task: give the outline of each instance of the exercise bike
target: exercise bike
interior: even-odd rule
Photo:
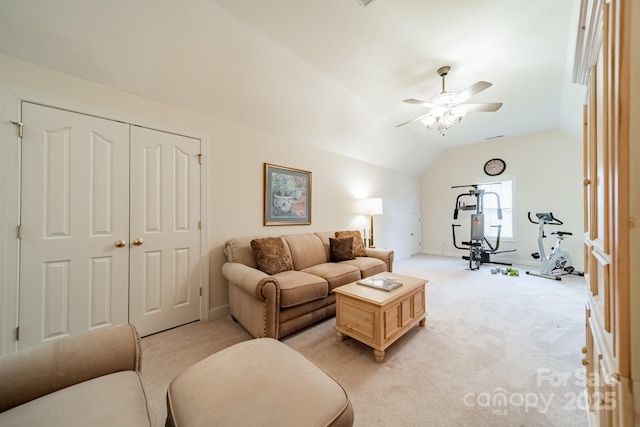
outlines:
[[[501,225],[496,225],[491,227],[497,227],[497,233],[496,240],[493,244],[485,237],[484,214],[484,196],[488,194],[492,195],[496,198],[497,204],[497,213],[498,219],[502,219],[502,211],[500,207],[500,201],[498,193],[492,192],[487,192],[483,189],[479,189],[478,184],[455,186],[451,188],[469,187],[473,188],[466,193],[459,194],[456,199],[456,205],[453,216],[454,220],[458,220],[458,214],[460,210],[475,210],[475,214],[471,214],[470,237],[470,241],[462,241],[459,247],[456,238],[456,227],[460,227],[460,224],[452,224],[453,245],[458,249],[469,250],[469,256],[462,256],[462,259],[469,261],[469,270],[478,270],[483,263],[490,263],[511,266],[511,263],[492,261],[491,255],[507,252],[512,252],[516,249],[498,251],[500,240]],[[476,199],[474,204],[467,204],[460,200],[465,197],[471,197]]]
[[[538,242],[539,252],[532,253],[533,259],[540,259],[540,273],[534,273],[526,270],[526,274],[557,280],[561,280],[561,275],[573,274],[583,276],[584,273],[575,271],[573,266],[572,259],[568,252],[561,250],[561,243],[565,236],[570,236],[574,233],[563,231],[554,231],[550,234],[556,236],[556,243],[549,254],[546,256],[543,240],[546,236],[544,230],[544,225],[563,225],[563,222],[553,216],[552,212],[546,213],[536,213],[537,221],[533,220],[529,211],[528,218],[531,223],[538,224]]]

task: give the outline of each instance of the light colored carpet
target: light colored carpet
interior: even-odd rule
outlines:
[[[372,349],[352,339],[336,342],[333,317],[286,337],[282,341],[302,354],[342,384],[352,400],[356,426],[586,426],[584,372],[581,362],[585,333],[584,305],[586,298],[584,278],[566,275],[561,282],[525,275],[525,267],[514,266],[521,272],[519,277],[490,274],[492,264],[486,264],[478,271],[467,271],[468,262],[456,258],[420,255],[395,263],[394,272],[427,278],[427,324],[425,328],[416,327],[387,349],[384,364],[375,363]],[[185,368],[215,352],[252,337],[239,325],[226,318],[194,323],[142,339],[143,368],[142,375],[154,426],[163,426],[166,415],[166,389],[170,381]]]

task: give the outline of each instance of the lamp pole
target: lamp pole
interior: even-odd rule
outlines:
[[[364,200],[363,209],[363,213],[370,215],[370,230],[368,242],[370,248],[375,248],[374,239],[374,215],[380,215],[383,213],[382,200],[381,198],[370,198]]]
[[[374,223],[373,214],[371,214],[370,217],[370,232],[369,247],[371,248],[375,248],[374,241]]]

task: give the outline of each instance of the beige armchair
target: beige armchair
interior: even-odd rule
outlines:
[[[96,330],[82,335],[67,337],[0,357],[0,426],[66,426],[151,426],[150,418],[140,375],[141,361],[139,337],[134,325],[124,325],[112,328]]]

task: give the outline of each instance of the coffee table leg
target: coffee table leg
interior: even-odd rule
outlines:
[[[336,336],[337,342],[342,342],[346,336],[344,333],[337,331],[336,332]]]
[[[425,327],[426,323],[426,317],[422,319],[421,319],[419,323],[420,327]]]
[[[384,361],[385,353],[385,351],[374,349],[373,351],[376,362],[381,363]]]

